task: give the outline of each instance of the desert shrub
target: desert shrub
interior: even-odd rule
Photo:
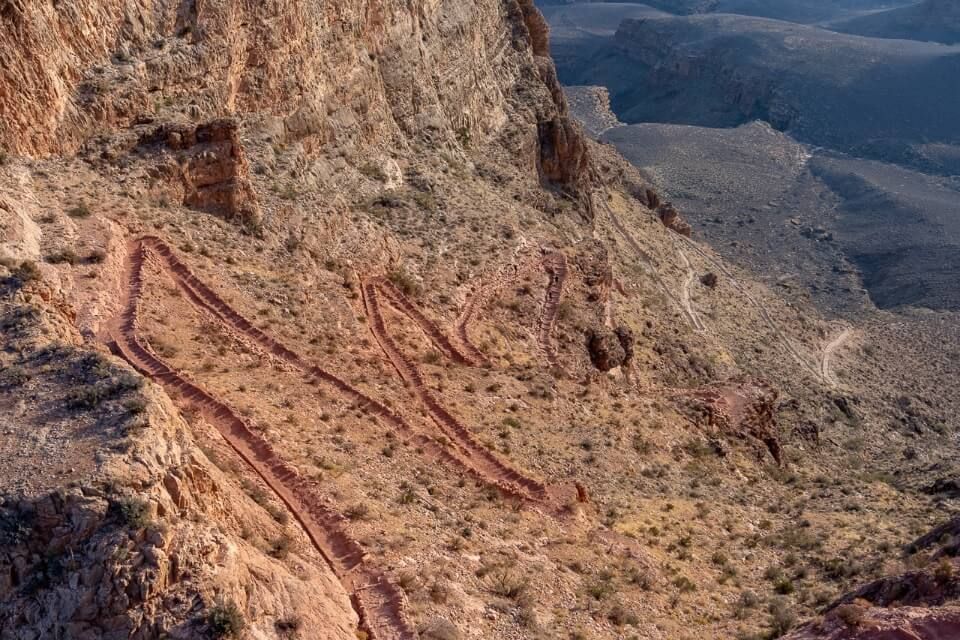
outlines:
[[[381,181],[386,181],[387,176],[381,167],[377,164],[373,162],[367,162],[358,168],[359,172],[363,175],[371,179]]]
[[[447,620],[442,618],[435,618],[419,628],[420,638],[423,640],[459,640],[461,635],[457,627]]]
[[[596,600],[603,600],[607,598],[615,592],[616,588],[613,582],[613,576],[610,572],[604,571],[598,574],[593,581],[588,584],[586,590],[587,594]]]
[[[511,599],[518,599],[525,593],[528,587],[528,582],[508,567],[500,567],[490,572],[488,577],[490,590],[499,596]]]
[[[370,511],[369,506],[363,503],[357,503],[347,507],[345,514],[348,519],[353,520],[364,520],[368,518]]]
[[[244,629],[245,625],[242,613],[235,603],[231,602],[220,602],[210,610],[207,617],[207,621],[212,638],[234,638],[239,636],[240,632]]]
[[[407,296],[418,296],[421,292],[421,286],[414,280],[412,276],[402,269],[395,269],[388,274],[388,279]]]
[[[431,601],[437,604],[445,604],[450,596],[450,589],[446,582],[438,580],[431,584],[428,591]]]
[[[124,525],[136,529],[143,529],[151,523],[149,503],[143,500],[131,497],[118,500],[111,503],[110,508],[114,516]]]
[[[512,416],[505,417],[502,422],[505,426],[517,429],[521,428],[522,424],[518,419]]]
[[[789,603],[786,598],[780,597],[770,602],[768,609],[770,616],[770,629],[772,638],[778,638],[787,633],[796,621],[796,615],[789,607]]]
[[[292,544],[292,540],[289,535],[283,534],[272,541],[268,553],[272,556],[278,559],[285,559],[289,554]]]
[[[77,218],[84,218],[89,217],[92,213],[88,205],[84,202],[80,202],[75,206],[68,210],[67,213],[70,217]]]
[[[277,620],[274,624],[275,629],[280,637],[294,637],[297,632],[302,626],[302,621],[297,616],[293,616]]]
[[[866,608],[854,603],[849,603],[838,606],[834,611],[835,616],[844,623],[848,627],[853,628],[858,627],[865,617],[866,612]]]
[[[17,387],[22,385],[29,381],[31,376],[26,370],[21,367],[15,365],[0,367],[0,389],[7,388]]]
[[[78,257],[74,251],[68,248],[56,252],[46,256],[45,261],[51,264],[67,264],[74,265],[78,262]]]
[[[674,585],[680,592],[685,593],[695,591],[697,587],[690,579],[685,576],[679,576],[672,581]]]
[[[635,626],[640,623],[637,615],[627,610],[621,604],[615,604],[608,613],[607,617],[610,622],[617,626],[622,626],[626,625]]]
[[[40,279],[40,271],[36,264],[32,261],[27,260],[20,263],[20,265],[14,269],[12,273],[13,285],[18,288]]]
[[[140,395],[138,395],[123,402],[123,406],[128,412],[134,415],[138,415],[144,413],[147,408],[147,402],[146,398]]]
[[[739,619],[745,619],[748,615],[749,611],[753,609],[759,604],[760,600],[758,596],[752,591],[748,590],[743,590],[734,606],[734,616]]]
[[[774,589],[778,594],[785,595],[791,594],[796,590],[793,582],[789,577],[783,576],[774,581]]]
[[[67,395],[67,406],[72,409],[95,409],[105,402],[131,391],[140,389],[143,384],[143,379],[125,372],[118,375],[99,380],[91,384],[82,385],[70,391]]]
[[[934,576],[937,583],[943,585],[951,582],[955,574],[955,568],[949,559],[942,558],[934,570]]]

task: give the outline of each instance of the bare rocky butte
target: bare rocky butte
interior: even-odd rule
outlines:
[[[702,242],[683,210],[609,146],[589,139],[573,115],[550,58],[548,25],[531,1],[432,2],[77,1],[45,3],[10,0],[0,5],[0,637],[14,639],[293,638],[344,639],[696,638],[840,636],[869,624],[957,629],[949,515],[955,501],[957,326],[944,313],[922,315],[916,323],[837,323],[810,302],[728,262]]]

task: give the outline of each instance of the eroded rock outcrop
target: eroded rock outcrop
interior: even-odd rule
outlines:
[[[604,373],[624,364],[626,357],[626,353],[617,336],[613,331],[605,328],[597,328],[590,331],[587,338],[587,346],[591,361],[596,368]]]
[[[822,617],[808,622],[785,637],[789,640],[945,640],[960,637],[960,560],[956,559],[960,551],[957,542],[960,531],[960,519],[955,518],[934,528],[907,546],[909,570],[872,581],[844,595],[828,605]]]
[[[262,214],[254,191],[249,179],[249,166],[238,135],[236,121],[227,118],[200,125],[166,125],[159,127],[142,139],[140,144],[150,146],[161,145],[172,153],[172,162],[164,166],[164,170],[179,183],[178,188],[185,206],[213,213],[240,224],[250,230],[258,230],[262,223]]]
[[[594,367],[600,371],[606,372],[615,368],[628,365],[633,357],[634,347],[634,339],[632,331],[627,327],[621,326],[613,330],[602,327],[595,328],[588,332],[587,339],[587,349]]]
[[[782,464],[783,455],[776,415],[778,392],[766,382],[747,378],[736,378],[726,382],[718,383],[677,395],[677,399],[708,427],[721,434],[754,439],[762,443],[777,463]]]
[[[902,639],[944,640],[960,636],[960,573],[957,559],[942,559],[922,569],[879,579],[847,594],[830,605],[822,619],[808,623],[786,637],[790,640],[837,639],[863,640]]]
[[[679,211],[673,204],[669,202],[657,205],[655,211],[663,225],[681,235],[688,237],[692,234],[692,228],[683,218]]]
[[[538,135],[540,154],[539,165],[542,176],[546,181],[559,186],[572,194],[581,194],[586,182],[589,170],[589,156],[585,140],[578,124],[570,117],[559,115],[549,120],[538,123]]]
[[[872,607],[866,602],[847,606],[826,616],[822,622],[808,624],[783,638],[787,640],[951,640],[960,634],[960,607],[951,606],[934,609],[911,607],[883,608]]]

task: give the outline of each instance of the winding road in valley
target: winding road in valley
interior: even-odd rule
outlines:
[[[767,307],[752,294],[745,285],[738,280],[724,263],[712,257],[691,239],[670,230],[672,241],[684,244],[722,273],[738,293],[759,312],[762,318],[788,354],[808,373],[832,386],[838,386],[838,381],[831,370],[830,361],[834,352],[855,332],[851,329],[846,329],[825,347],[817,367],[813,365],[799,350],[774,319]],[[681,258],[688,271],[688,275],[683,285],[681,298],[678,302],[654,269],[652,273],[669,298],[683,310],[694,330],[701,333],[706,331],[706,326],[692,307],[690,296],[690,289],[696,276],[689,259],[681,247],[676,245]],[[624,238],[644,264],[649,264],[649,258],[603,198],[599,198],[613,225]]]
[[[812,365],[799,351],[793,343],[780,328],[765,305],[756,299],[750,292],[732,273],[721,261],[715,259],[700,247],[692,240],[681,235],[671,232],[673,235],[724,274],[731,284],[752,306],[756,308],[767,325],[777,337],[784,348],[797,362],[803,369],[818,379],[822,379],[821,371]]]

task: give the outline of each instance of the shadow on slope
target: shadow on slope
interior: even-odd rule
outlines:
[[[960,4],[953,0],[926,0],[918,4],[870,14],[849,19],[832,26],[834,30],[845,33],[880,38],[906,39],[953,44],[960,43]]]
[[[935,44],[862,38],[784,22],[730,15],[701,15],[697,16],[626,20],[612,38],[574,38],[568,31],[554,40],[561,81],[568,85],[599,84],[610,88],[613,109],[624,122],[665,122],[713,127],[732,127],[761,118],[802,141],[866,157],[908,164],[923,170],[947,173],[960,171],[960,155],[955,152],[960,139],[960,124],[953,107],[960,99],[960,86],[952,80],[960,76],[960,48]]]
[[[793,293],[810,294],[820,307],[842,313],[856,313],[870,306],[860,285],[861,279],[873,303],[882,309],[908,305],[951,310],[960,309],[960,219],[960,191],[950,181],[890,165],[811,149],[760,121],[736,128],[718,129],[679,125],[645,124],[614,127],[602,134],[602,140],[612,144],[683,210],[697,232],[728,258],[767,276],[767,281]]]

